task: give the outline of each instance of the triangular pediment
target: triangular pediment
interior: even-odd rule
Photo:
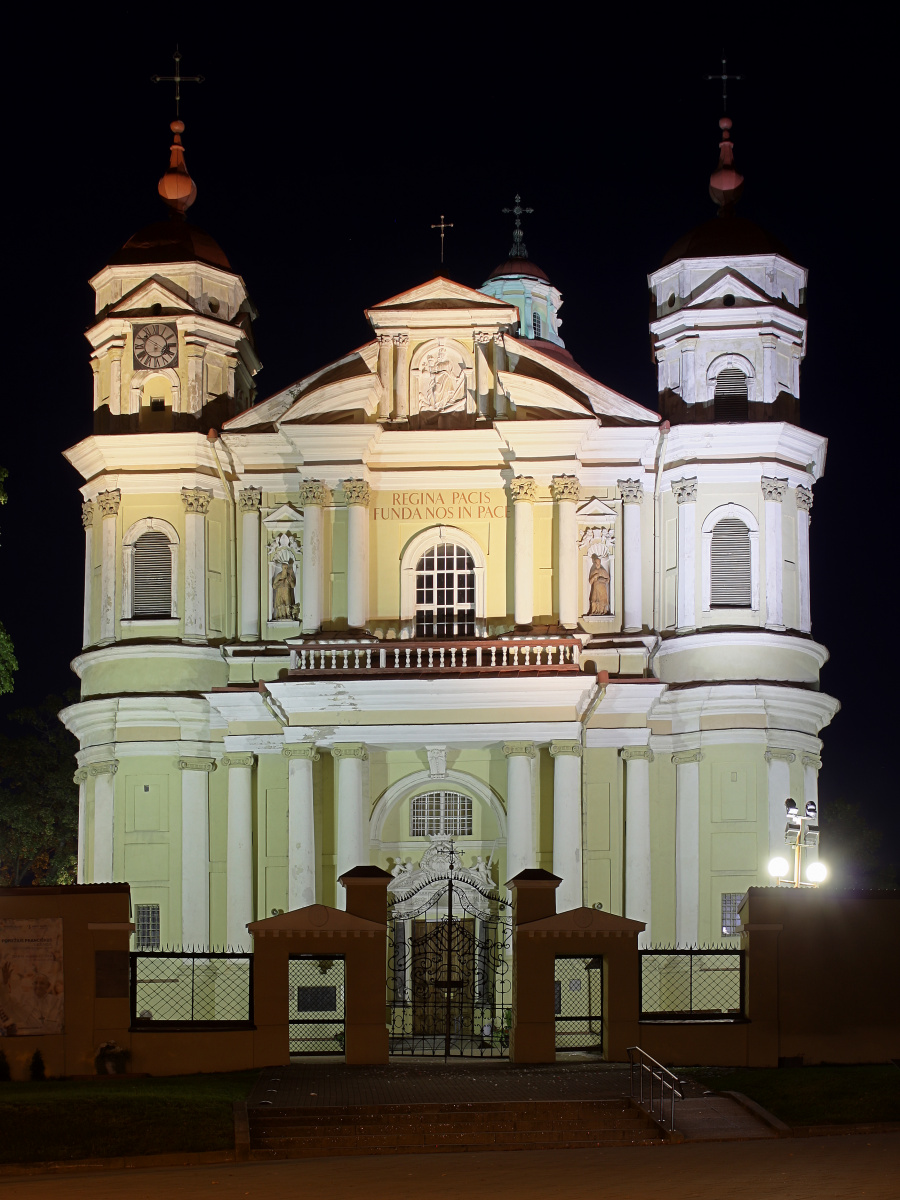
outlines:
[[[579,522],[614,519],[616,518],[616,511],[597,498],[593,498],[578,507],[576,511],[576,517]]]
[[[179,288],[157,277],[147,280],[120,299],[109,311],[113,314],[118,314],[149,309],[156,305],[169,312],[176,311],[191,313],[196,312]]]
[[[772,298],[741,275],[733,270],[726,268],[712,276],[693,294],[686,308],[700,307],[712,301],[720,300],[726,295],[731,294],[737,299],[749,300],[755,303],[772,304]]]
[[[437,277],[425,283],[389,298],[370,307],[369,312],[387,309],[413,307],[440,302],[463,302],[468,307],[476,306],[488,309],[508,308],[510,305],[502,304],[481,292],[443,277]]]
[[[289,503],[285,503],[263,519],[263,523],[267,529],[283,528],[288,530],[295,527],[300,528],[303,524],[303,514]]]
[[[342,933],[373,934],[385,932],[385,924],[381,924],[320,904],[314,904],[247,924],[247,928],[254,937],[277,936],[289,937],[293,935]]]

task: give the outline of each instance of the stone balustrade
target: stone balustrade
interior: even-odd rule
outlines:
[[[565,674],[578,673],[581,643],[577,638],[557,637],[525,637],[512,639],[419,639],[389,642],[308,642],[300,646],[292,646],[289,675],[291,679],[357,676],[512,674]]]

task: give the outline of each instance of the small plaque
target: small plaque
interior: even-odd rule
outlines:
[[[570,992],[576,992],[580,991],[582,987],[582,983],[581,979],[572,979],[568,980]]]
[[[297,1012],[337,1012],[337,988],[333,986],[302,986],[297,988]]]

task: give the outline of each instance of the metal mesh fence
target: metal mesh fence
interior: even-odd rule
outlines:
[[[190,954],[176,951],[152,952],[136,952],[131,954],[131,1014],[133,1026],[150,1027],[162,1024],[251,1023],[253,1019],[252,1002],[252,953],[220,953]]]
[[[661,951],[641,951],[641,1020],[682,1019],[716,1021],[741,1019],[743,1015],[744,960],[742,952],[705,950]]]
[[[555,959],[554,984],[555,988],[556,1048],[560,1050],[602,1050],[602,957],[580,957],[560,956]]]
[[[293,1055],[338,1055],[344,1053],[345,1015],[345,961],[341,956],[292,956],[289,960],[288,986],[289,990],[289,1052]]]

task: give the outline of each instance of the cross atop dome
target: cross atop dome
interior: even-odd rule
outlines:
[[[528,252],[524,240],[524,235],[521,225],[521,215],[534,213],[534,208],[521,206],[521,196],[517,193],[513,208],[505,207],[501,211],[505,214],[511,213],[515,215],[513,238],[513,244],[509,253],[510,259],[528,259]]]

